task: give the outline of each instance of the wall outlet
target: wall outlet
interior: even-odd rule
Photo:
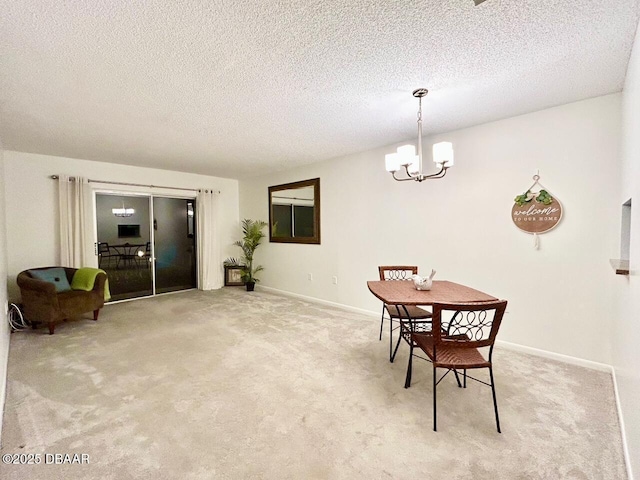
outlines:
[[[332,280],[333,285],[337,285],[338,283],[338,277],[333,275]]]
[[[313,276],[312,273],[308,273],[308,280],[311,281],[313,280]]]

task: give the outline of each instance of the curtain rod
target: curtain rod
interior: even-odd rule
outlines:
[[[96,183],[116,185],[131,186],[153,188],[170,189],[174,190],[191,191],[198,192],[202,189],[186,188],[166,186],[162,186],[147,184],[142,184],[122,182],[96,180],[92,179],[87,179],[88,183]],[[50,178],[55,180],[59,179],[59,175],[51,175]],[[70,181],[75,181],[75,177],[70,177]],[[215,193],[221,193],[218,189]]]

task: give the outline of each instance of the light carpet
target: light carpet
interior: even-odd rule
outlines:
[[[432,431],[431,365],[420,360],[415,361],[412,388],[403,389],[409,347],[403,344],[393,365],[388,361],[388,338],[378,341],[379,319],[264,292],[248,293],[238,287],[209,292],[192,291],[106,306],[97,322],[87,319],[61,324],[53,336],[32,330],[12,334],[2,454],[41,454],[43,461],[40,465],[0,465],[1,479],[397,479],[626,479],[611,376],[605,373],[498,348],[493,357],[503,434],[496,433],[490,388],[470,381],[467,389],[459,389],[451,376],[439,385],[438,433]],[[88,454],[89,464],[45,465],[45,454]]]

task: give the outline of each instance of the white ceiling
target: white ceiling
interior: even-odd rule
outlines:
[[[472,0],[265,0],[103,1],[0,0],[0,137],[5,149],[241,178],[374,148],[415,137],[417,101],[410,94],[418,86],[431,90],[424,103],[425,134],[447,131],[621,90],[640,10],[640,0],[488,0],[476,8]]]

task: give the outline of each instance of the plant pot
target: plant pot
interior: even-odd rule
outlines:
[[[246,290],[249,291],[254,291],[255,283],[256,282],[248,282],[244,285],[246,285]]]

